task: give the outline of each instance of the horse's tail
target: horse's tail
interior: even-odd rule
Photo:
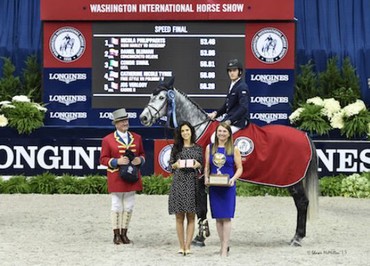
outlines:
[[[318,169],[317,158],[317,154],[315,146],[312,140],[309,137],[309,140],[312,152],[310,161],[309,166],[306,173],[305,184],[305,189],[306,195],[309,201],[308,210],[308,219],[313,219],[317,217],[318,215],[318,206],[319,188]]]

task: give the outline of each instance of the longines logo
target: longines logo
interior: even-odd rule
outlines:
[[[74,28],[70,27],[63,27],[54,32],[50,40],[49,45],[51,52],[55,58],[62,62],[69,63],[78,60],[84,52],[86,43],[84,37],[80,31]]]
[[[112,112],[100,112],[99,114],[99,118],[102,119],[108,119],[113,120],[113,116]],[[137,113],[135,112],[127,112],[128,117],[131,119],[137,118]]]
[[[252,113],[250,117],[252,119],[263,121],[267,123],[268,124],[275,121],[280,120],[284,120],[288,119],[288,115],[285,113]]]
[[[289,98],[287,97],[251,97],[251,103],[255,103],[264,105],[268,107],[282,103],[283,104],[289,103]]]
[[[252,73],[251,77],[251,81],[258,81],[270,85],[274,83],[280,82],[284,82],[289,81],[289,75],[271,75],[273,74],[265,75],[253,75]]]
[[[252,40],[252,51],[255,57],[262,62],[266,63],[271,64],[275,63],[279,61],[286,55],[288,48],[288,42],[286,36],[279,30],[275,28],[264,28],[255,34]]]
[[[50,95],[49,98],[49,102],[58,102],[66,105],[67,106],[79,102],[86,102],[87,100],[87,96],[85,95]]]
[[[51,112],[50,114],[50,118],[54,119],[58,119],[63,120],[69,123],[70,122],[77,119],[86,119],[87,117],[87,113],[85,112]]]
[[[87,74],[85,73],[49,73],[49,80],[58,80],[67,84],[68,84],[74,81],[81,80],[86,80],[87,78]]]

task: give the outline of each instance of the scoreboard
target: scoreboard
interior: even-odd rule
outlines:
[[[229,81],[226,70],[226,65],[229,60],[235,58],[244,61],[245,55],[245,23],[231,22],[126,22],[114,22],[106,23],[98,22],[93,24],[93,47],[94,55],[92,63],[92,74],[94,78],[92,85],[92,108],[103,108],[109,106],[114,108],[124,106],[128,108],[143,108],[148,101],[148,97],[161,80],[175,76],[175,87],[184,91],[204,108],[212,108],[223,103],[229,85]]]
[[[128,0],[123,3],[112,0],[99,1],[95,0],[65,0],[60,2],[41,0],[41,18],[43,22],[43,97],[48,109],[45,120],[45,125],[56,126],[83,126],[104,127],[111,126],[112,113],[114,109],[125,107],[131,120],[130,125],[142,128],[139,118],[142,111],[148,103],[149,97],[162,80],[166,81],[175,76],[174,87],[182,91],[200,106],[208,112],[219,108],[224,102],[230,83],[226,69],[227,62],[231,59],[238,59],[243,63],[244,69],[243,78],[250,89],[250,120],[258,125],[273,124],[287,124],[293,98],[295,66],[295,39],[294,0],[288,0],[189,0],[185,1],[171,0],[146,0],[138,1]]]

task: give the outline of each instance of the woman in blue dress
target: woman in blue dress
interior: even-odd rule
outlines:
[[[224,257],[228,255],[230,235],[231,231],[231,218],[234,218],[236,199],[236,181],[241,175],[243,171],[241,157],[239,150],[233,145],[232,132],[230,127],[227,123],[221,122],[216,129],[215,143],[207,146],[205,154],[205,184],[210,185],[209,190],[209,195],[212,218],[216,218],[216,225],[221,244],[220,256]],[[225,174],[229,175],[229,181],[228,186],[212,186],[209,182],[209,178],[210,174]]]

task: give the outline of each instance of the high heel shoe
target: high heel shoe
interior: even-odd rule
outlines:
[[[191,250],[187,249],[189,250],[185,250],[184,255],[185,256],[192,254]]]
[[[227,247],[227,250],[226,257],[229,256],[230,248],[231,247]],[[220,250],[220,254],[222,257],[222,250]]]

